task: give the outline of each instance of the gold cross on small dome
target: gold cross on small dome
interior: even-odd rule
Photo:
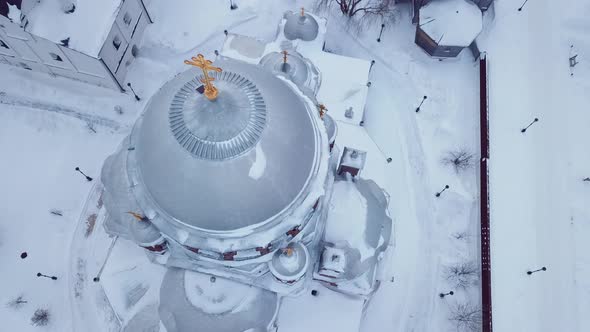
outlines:
[[[320,118],[324,119],[323,118],[324,116],[327,111],[327,109],[325,105],[324,104],[320,104],[318,105]]]
[[[137,219],[139,221],[144,221],[144,219],[145,217],[137,213],[130,211],[126,212],[131,215]]]
[[[285,50],[281,53],[283,53],[283,62],[286,63],[287,63],[287,57],[288,53],[287,50]]]
[[[185,60],[184,63],[190,65],[201,68],[204,77],[200,81],[205,84],[205,88],[204,95],[211,101],[216,99],[219,92],[215,86],[211,82],[215,80],[215,78],[209,76],[209,71],[222,72],[222,69],[218,67],[212,66],[212,60],[206,60],[202,54],[198,54],[197,57],[192,57],[191,60]]]

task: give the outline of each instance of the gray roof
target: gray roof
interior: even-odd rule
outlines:
[[[261,223],[280,213],[306,192],[318,161],[319,131],[311,117],[313,112],[300,96],[284,82],[260,67],[229,59],[214,62],[226,73],[217,82],[220,93],[216,101],[211,102],[192,90],[201,74],[200,70],[192,69],[180,74],[162,87],[152,98],[134,129],[131,140],[136,149],[129,159],[130,171],[139,173],[137,186],[141,189],[134,192],[147,198],[154,210],[167,219],[198,229],[214,231],[229,231]],[[180,132],[176,126],[185,126]],[[178,123],[178,116],[185,118]],[[194,148],[199,144],[206,148]]]
[[[244,285],[233,281],[216,277],[214,283],[211,282],[210,276],[194,272],[171,268],[165,275],[160,291],[160,306],[159,310],[160,318],[168,332],[183,332],[187,331],[204,332],[241,332],[253,330],[258,331],[266,331],[273,320],[278,307],[278,301],[277,294],[257,287]],[[200,307],[207,306],[207,312],[192,303],[197,303]],[[190,274],[190,278],[186,277]]]
[[[307,13],[302,16],[300,13],[288,12],[284,15],[286,22],[284,28],[284,34],[287,39],[291,40],[300,39],[305,41],[309,41],[313,40],[318,36],[319,26],[315,18],[308,14]]]

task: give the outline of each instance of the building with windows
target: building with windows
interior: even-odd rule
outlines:
[[[64,12],[58,0],[37,1],[33,0],[0,0],[0,9],[6,16],[0,15],[0,63],[72,79],[109,88],[124,89],[127,70],[135,57],[145,29],[151,20],[143,0],[78,1],[73,12]]]

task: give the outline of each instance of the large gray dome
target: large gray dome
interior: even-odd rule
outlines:
[[[137,177],[135,193],[139,202],[148,202],[150,208],[166,219],[189,227],[212,232],[226,232],[262,223],[286,210],[309,190],[310,181],[315,175],[319,161],[320,136],[313,112],[304,99],[283,81],[260,67],[224,58],[214,63],[223,70],[214,83],[220,91],[217,101],[210,101],[195,91],[202,73],[196,68],[180,74],[162,87],[152,98],[132,134],[131,143],[136,149],[129,157],[130,174]]]

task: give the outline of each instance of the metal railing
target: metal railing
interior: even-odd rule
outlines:
[[[481,241],[481,276],[482,298],[482,332],[492,332],[492,311],[491,278],[490,241],[490,221],[489,198],[489,175],[488,171],[489,149],[488,105],[487,70],[487,60],[485,54],[480,57],[480,147],[481,151],[480,168],[480,207],[481,227],[480,231]]]

